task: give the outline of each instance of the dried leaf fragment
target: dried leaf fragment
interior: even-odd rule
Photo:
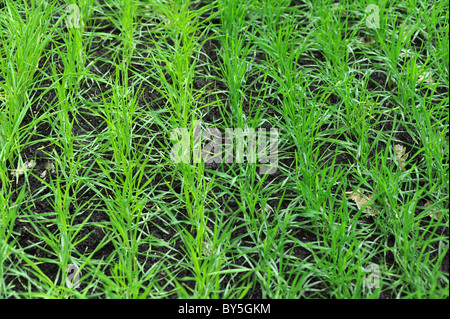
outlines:
[[[268,213],[272,212],[273,209],[272,208],[269,204],[266,203],[264,208],[266,213],[270,214]]]
[[[432,209],[430,209],[430,214],[435,220],[439,220],[441,216],[441,212],[436,212],[436,210]],[[423,205],[428,208],[432,206],[432,204],[428,202],[427,202]]]
[[[22,167],[18,167],[16,170],[12,170],[12,171],[10,174],[17,178],[22,175],[27,171],[31,170],[36,164],[37,163],[33,160],[29,160],[29,161],[24,162]]]
[[[44,180],[45,180],[46,174],[47,176],[47,170],[45,170],[40,174],[40,178]]]
[[[410,58],[413,56],[412,54],[406,51],[401,51],[399,55],[400,58],[404,59],[405,57],[409,59]]]
[[[49,171],[53,174],[57,172],[56,171],[54,164],[50,161],[47,161],[44,165],[44,171],[40,174],[40,178],[44,180],[45,180]]]
[[[210,256],[212,252],[212,248],[211,248],[210,244],[205,241],[203,243],[203,254],[206,256]]]
[[[371,38],[360,37],[362,38],[358,38],[357,41],[359,43],[369,45],[375,43],[375,39]]]
[[[431,77],[431,73],[430,72],[426,72],[422,74],[418,77],[418,82],[422,82],[422,81],[427,84],[431,84],[435,82],[434,81]]]
[[[430,84],[434,83],[434,80],[432,78],[432,73],[429,71],[427,71],[423,70],[419,76],[417,82],[422,82],[426,84]]]
[[[356,203],[358,210],[361,210],[364,206],[364,212],[371,215],[375,215],[377,214],[376,210],[369,206],[368,207],[369,202],[373,199],[373,194],[369,194],[365,195],[363,190],[356,190],[358,191],[348,192],[345,193],[348,198]]]
[[[56,171],[55,166],[52,162],[48,161],[45,164],[45,168],[46,170],[50,170],[51,173],[55,173]]]
[[[407,148],[399,144],[396,144],[394,147],[394,151],[397,158],[399,162],[400,168],[403,171],[405,171],[404,166],[406,165],[406,161],[408,158],[408,154],[405,154]]]

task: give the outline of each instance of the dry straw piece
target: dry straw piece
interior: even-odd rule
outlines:
[[[377,211],[368,205],[369,203],[373,198],[373,194],[369,194],[365,195],[363,190],[356,190],[358,191],[348,192],[345,193],[348,198],[356,203],[358,210],[361,210],[364,206],[364,212],[370,215],[376,215]]]
[[[408,154],[404,154],[406,153],[406,147],[403,146],[399,144],[396,144],[394,147],[395,154],[399,162],[400,168],[400,170],[405,171],[404,166],[406,165],[406,161],[408,158]]]

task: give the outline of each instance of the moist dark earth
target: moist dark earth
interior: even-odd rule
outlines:
[[[82,214],[74,217],[74,224],[79,224],[89,217],[89,221],[78,235],[79,239],[88,236],[78,247],[78,251],[92,252],[100,245],[93,258],[100,260],[107,258],[116,249],[110,242],[103,246],[105,234],[97,225],[109,220],[108,215],[94,208],[98,205],[102,205],[93,189],[86,188],[76,196],[77,202],[70,205],[69,209],[71,213],[75,212],[75,205],[87,207]],[[37,177],[45,171],[54,179],[58,179],[58,173],[48,168],[49,154],[62,152],[58,145],[39,142],[42,137],[52,136],[54,132],[49,121],[42,121],[31,136],[21,154],[24,160],[34,159],[37,163],[27,181],[22,175],[18,180],[12,179],[13,190],[18,190],[26,183],[29,194],[40,192],[40,199],[50,189],[42,187],[42,183]],[[83,81],[80,90],[87,105],[79,107],[75,116],[73,136],[94,136],[104,130],[107,126],[104,120],[89,109],[89,101],[100,101],[102,94],[110,89],[106,84]],[[90,72],[99,76],[116,73],[113,64],[101,62],[99,58],[111,59],[111,48],[118,44],[111,40],[105,40],[97,36],[87,48],[87,66],[93,62]],[[46,251],[45,245],[33,246],[41,241],[33,235],[26,221],[18,216],[13,229],[19,247],[27,247],[26,252],[32,255],[54,260],[55,256]],[[416,144],[408,132],[408,128],[400,126],[392,114],[385,114],[374,120],[375,130],[388,132],[395,130],[394,138],[406,145],[408,154],[416,154],[422,146]],[[215,80],[217,75],[214,69],[198,64],[194,80],[194,88],[210,87],[222,92],[227,90],[226,84]],[[142,94],[139,101],[139,107],[150,107],[156,110],[161,109],[165,102],[163,98],[154,88],[161,84],[153,79],[148,79],[151,84],[145,83],[141,86]],[[25,127],[36,117],[44,116],[48,110],[45,104],[51,104],[58,99],[54,90],[49,90],[33,104],[20,126]],[[216,66],[220,65],[220,42],[214,38],[205,42],[199,56],[202,62]],[[166,223],[155,221],[146,225],[148,231],[153,237],[169,242],[177,236],[174,228],[166,228]],[[297,62],[298,70],[314,70],[314,65],[326,61],[321,51],[317,49],[304,53]],[[382,72],[371,73],[368,89],[374,91],[393,91],[398,90]],[[87,23],[87,28],[107,33],[120,34],[120,30],[94,13],[93,18]],[[136,49],[144,57],[148,57],[147,49],[153,46],[151,34],[136,38],[138,44]],[[33,213],[38,215],[53,211],[51,203],[44,199],[32,201]],[[235,199],[224,196],[219,199],[222,209],[230,215],[239,208]],[[203,108],[203,121],[213,123],[223,118],[217,108]],[[41,59],[39,69],[51,75],[51,64],[63,66],[58,56],[53,54],[51,59]],[[324,161],[331,160],[338,145],[328,141],[317,150],[322,154],[331,154],[323,156]],[[305,230],[299,230],[293,235],[305,241],[314,241],[316,237],[306,228],[309,222],[306,218],[298,221],[305,225]],[[135,73],[144,73],[149,66],[146,58],[134,59],[130,77]],[[140,260],[148,264],[148,268],[162,255],[168,252],[167,246],[155,247],[152,257]],[[40,269],[52,280],[56,280],[57,264],[48,262],[40,265]],[[48,79],[40,80],[44,72],[36,72],[35,77],[39,84],[33,92],[38,96],[52,83]],[[279,198],[283,197],[281,208],[288,206],[289,202],[298,195],[293,189],[280,190]],[[333,165],[351,164],[353,157],[342,148]],[[241,237],[244,244],[252,245],[252,241],[245,233],[245,227],[234,226],[233,238]],[[264,87],[258,80],[258,73],[249,77],[252,90],[246,93],[255,95]],[[137,145],[144,151],[145,135],[159,131],[156,123],[146,133],[144,129],[136,133],[144,137]],[[247,293],[246,298],[263,298],[261,287],[257,284]],[[291,157],[283,157],[279,160],[284,167],[295,167],[295,160]],[[388,252],[383,256],[378,256],[374,260],[383,258],[390,266],[396,262],[392,253]],[[311,255],[306,249],[296,248],[293,254],[299,258],[306,258]],[[225,93],[212,93],[205,102],[213,101],[218,94],[221,101],[229,98]],[[358,139],[349,133],[329,137],[337,140]],[[284,177],[277,173],[270,176],[265,183],[280,182]],[[448,251],[440,269],[448,275],[449,261]],[[228,168],[217,165],[210,165],[209,170],[240,169],[230,164]],[[412,43],[422,49],[423,36],[419,33]],[[370,158],[387,147],[379,141]],[[311,83],[309,88],[312,93],[320,91],[320,83]],[[332,94],[328,102],[333,104],[338,103],[342,97]],[[154,182],[152,186],[163,192],[168,190],[163,184]],[[274,105],[281,102],[273,97],[269,97],[266,105]],[[173,189],[181,192],[181,182],[173,181]],[[14,284],[20,292],[27,283],[22,281]],[[90,169],[94,172],[100,170],[93,158]],[[57,225],[42,225],[50,231],[58,231]],[[181,242],[174,242],[175,251],[182,252]],[[448,227],[438,229],[438,233],[448,236]],[[386,102],[394,108],[399,105],[399,101],[391,100]],[[393,298],[389,291],[384,291],[380,298]],[[177,216],[180,220],[188,217],[181,209]],[[101,156],[113,158],[112,152],[105,151]],[[246,265],[244,258],[236,259],[236,264]],[[277,200],[271,200],[270,207],[275,207],[279,204]],[[256,55],[254,59],[264,61],[264,55]],[[16,277],[8,277],[7,282],[19,281]],[[372,63],[369,56],[365,68],[370,68]],[[422,162],[421,154],[413,160],[418,163]],[[293,1],[291,5],[305,5],[300,1]],[[426,199],[419,201],[418,206],[425,206]],[[276,111],[270,108],[266,114],[273,115]],[[178,273],[180,277],[189,276],[189,273]],[[194,5],[193,10],[199,9],[203,4]],[[374,220],[369,217],[363,222],[370,223]],[[214,19],[212,23],[220,24],[220,19]],[[387,241],[394,246],[394,237]],[[244,110],[249,111],[250,105],[244,105]],[[194,287],[194,282],[185,282],[189,286]],[[228,281],[224,280],[222,285],[224,289]],[[149,247],[141,246],[143,252]],[[325,125],[320,130],[329,130]],[[424,86],[422,94],[427,94]],[[166,205],[171,206],[170,198]],[[266,124],[266,129],[270,128],[270,124]],[[11,168],[16,163],[9,163]],[[167,274],[161,273],[162,279]],[[410,185],[413,189],[418,185]],[[14,193],[13,200],[18,197]],[[329,297],[322,293],[323,298]],[[31,203],[24,203],[24,207]]]

